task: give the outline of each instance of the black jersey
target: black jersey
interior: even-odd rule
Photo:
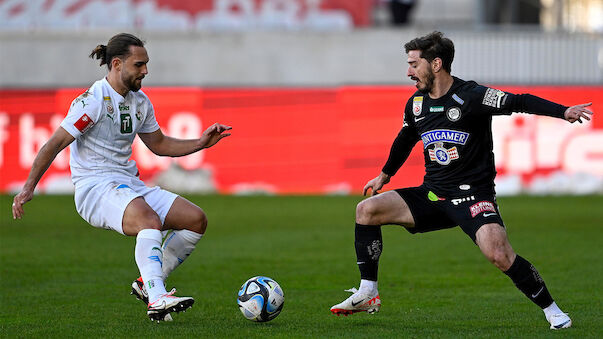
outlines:
[[[499,90],[482,86],[473,81],[466,81],[453,77],[453,84],[448,92],[438,99],[432,99],[427,95],[417,91],[408,101],[405,108],[403,126],[392,146],[388,160],[383,169],[384,174],[394,175],[407,158],[413,147],[420,139],[423,143],[425,166],[424,184],[443,196],[452,195],[460,191],[490,190],[494,193],[494,179],[496,175],[491,124],[493,115],[508,115],[514,112],[534,113],[562,118],[567,107],[527,94],[517,95]]]

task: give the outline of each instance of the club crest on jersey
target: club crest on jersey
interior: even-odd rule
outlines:
[[[439,129],[437,130],[433,130],[420,134],[425,148],[435,143],[442,142],[457,143],[455,144],[465,145],[469,137],[469,133],[459,131],[443,129]]]
[[[456,107],[450,107],[447,111],[446,113],[447,117],[450,121],[454,122],[458,121],[461,117],[461,112],[460,108]]]
[[[443,147],[443,143],[437,142],[435,145],[434,149],[428,150],[430,160],[435,161],[441,165],[448,165],[451,161],[459,158],[458,149],[454,147],[447,149]]]
[[[421,96],[419,97],[414,97],[413,100],[413,113],[415,116],[419,116],[420,115],[422,111],[423,97]]]

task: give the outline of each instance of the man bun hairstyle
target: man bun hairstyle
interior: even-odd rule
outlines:
[[[144,47],[144,42],[134,35],[127,33],[119,33],[111,38],[106,45],[98,44],[92,51],[89,57],[93,59],[100,59],[100,66],[107,64],[108,69],[111,70],[111,62],[115,56],[123,60],[130,55],[130,46],[135,46]]]
[[[425,36],[416,38],[408,42],[404,45],[406,53],[412,50],[418,50],[421,52],[420,57],[425,59],[431,63],[436,58],[441,58],[443,68],[449,73],[451,73],[451,67],[454,56],[454,43],[449,39],[444,37],[442,32],[435,31]]]

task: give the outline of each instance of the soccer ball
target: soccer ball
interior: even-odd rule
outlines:
[[[271,320],[278,316],[283,308],[284,300],[284,294],[279,284],[273,279],[263,276],[256,276],[246,281],[241,287],[238,293],[237,302],[240,310],[246,319],[258,322],[266,322]]]

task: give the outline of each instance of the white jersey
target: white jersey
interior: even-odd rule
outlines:
[[[132,145],[137,133],[150,133],[158,130],[159,126],[156,120],[153,107],[148,97],[141,91],[135,92],[129,91],[125,98],[116,92],[104,77],[92,85],[88,90],[73,101],[66,117],[60,125],[76,139],[70,146],[70,162],[71,174],[74,184],[81,180],[112,176],[135,176],[138,172],[135,161],[130,159],[132,154]]]

